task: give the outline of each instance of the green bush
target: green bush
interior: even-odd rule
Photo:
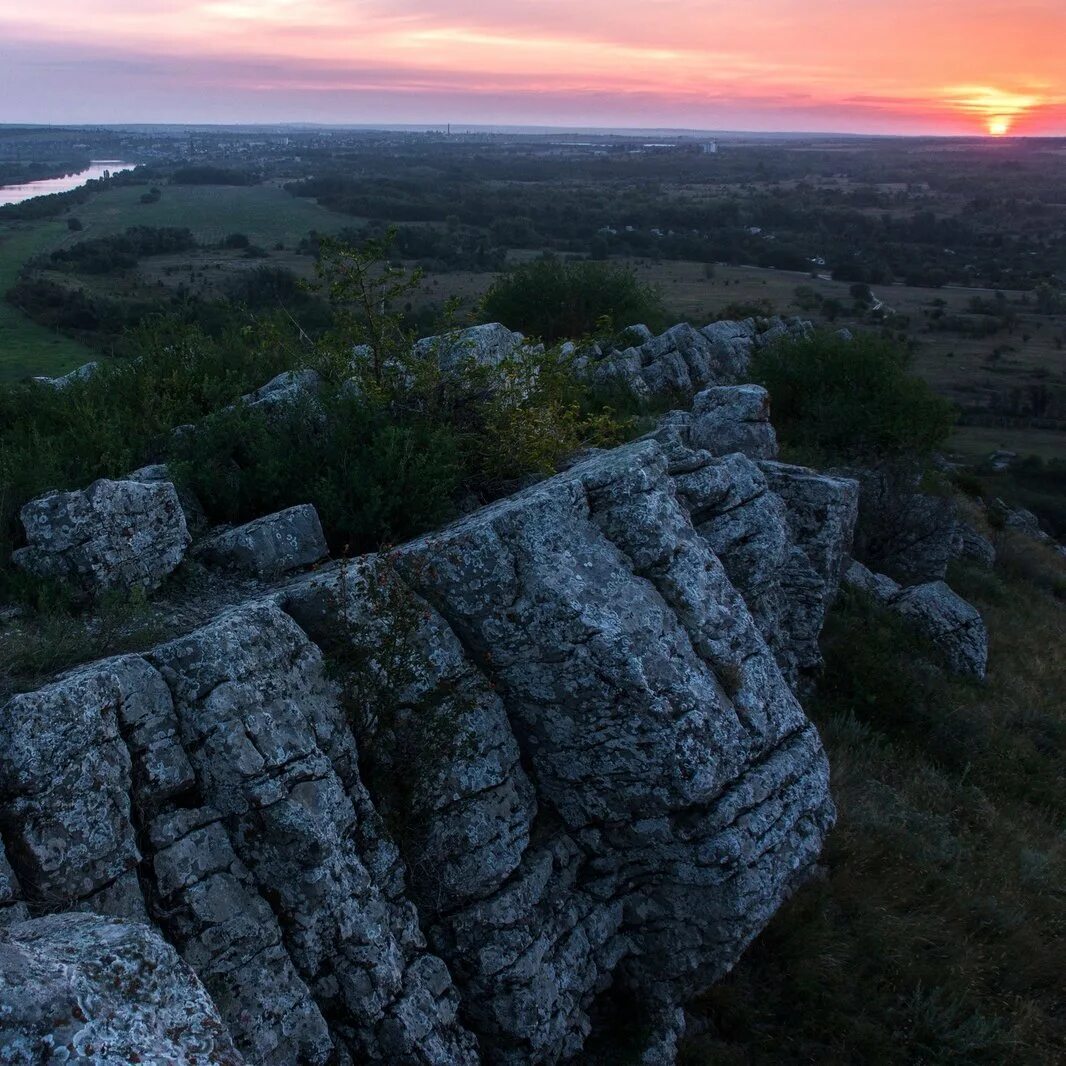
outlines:
[[[623,327],[644,322],[653,328],[664,324],[665,314],[659,294],[652,288],[640,282],[632,270],[599,262],[569,262],[548,257],[519,266],[495,282],[486,295],[483,305],[485,321],[498,321],[509,327],[549,343],[586,336],[600,330],[605,322],[612,327]]]
[[[935,395],[927,384],[909,372],[910,360],[908,351],[886,340],[864,333],[849,341],[835,335],[822,334],[772,345],[756,353],[751,364],[751,379],[764,385],[770,393],[775,426],[784,445],[817,461],[871,463],[889,459],[924,458],[947,439],[953,420],[952,405]]]
[[[390,418],[386,409],[340,389],[265,413],[241,408],[212,415],[193,433],[181,436],[170,454],[171,464],[178,480],[191,488],[214,521],[239,522],[307,501],[315,504],[334,552],[374,551],[386,543],[398,542],[451,518],[462,473],[461,444],[456,432],[421,416],[400,422]]]

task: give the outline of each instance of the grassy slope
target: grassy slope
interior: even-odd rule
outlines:
[[[146,205],[139,201],[144,189],[138,186],[107,190],[71,211],[84,223],[81,232],[69,233],[65,220],[0,225],[0,295],[13,285],[22,266],[33,255],[86,239],[119,233],[134,225],[188,227],[200,243],[213,243],[236,231],[246,234],[253,243],[270,249],[280,242],[290,249],[312,230],[330,233],[357,221],[331,212],[312,201],[292,197],[276,186],[236,187],[164,187],[161,201]],[[19,379],[30,374],[61,374],[96,357],[79,343],[35,324],[7,302],[0,301],[0,381]],[[202,268],[214,266],[211,252],[182,256],[182,261],[197,257]],[[109,279],[87,279],[106,292]],[[259,266],[259,261],[245,260],[239,266]],[[235,253],[221,253],[220,258],[235,259]]]
[[[710,1031],[689,1043],[683,1061],[691,1065],[738,1063],[1046,1063],[1066,1061],[1062,960],[1066,941],[1066,853],[1061,829],[1066,819],[1066,700],[1066,604],[1066,566],[1043,549],[1015,539],[995,575],[958,572],[951,579],[983,612],[992,635],[988,686],[943,682],[918,673],[896,634],[867,609],[839,613],[827,632],[827,683],[810,708],[829,750],[840,820],[824,854],[825,878],[801,890],[725,981],[700,1004]]]
[[[264,185],[249,187],[206,186],[163,186],[161,201],[148,205],[139,203],[144,188],[136,187],[110,189],[96,196],[76,212],[86,228],[77,239],[120,233],[132,225],[188,227],[200,243],[214,243],[235,232],[245,233],[253,243],[269,249],[279,242],[292,246],[314,229],[326,233],[351,225],[355,220],[332,212],[310,200],[292,197],[279,187]]]
[[[0,224],[0,381],[16,380],[30,374],[62,374],[92,359],[92,353],[78,342],[37,324],[3,299],[3,294],[14,285],[21,267],[28,259],[61,243],[67,235],[67,226],[62,220],[36,223],[14,223]]]

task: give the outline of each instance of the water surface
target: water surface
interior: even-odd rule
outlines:
[[[21,184],[0,186],[0,206],[19,203],[34,197],[59,193],[68,192],[83,185],[88,181],[101,178],[106,175],[134,169],[135,164],[114,160],[92,161],[87,169],[68,175],[37,180]]]

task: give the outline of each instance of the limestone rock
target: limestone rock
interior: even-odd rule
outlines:
[[[259,388],[241,398],[240,404],[248,408],[259,411],[269,411],[276,407],[298,402],[317,393],[321,386],[321,379],[318,373],[311,369],[293,371],[284,371]]]
[[[842,583],[846,587],[863,593],[884,606],[889,605],[901,591],[901,586],[888,576],[874,573],[858,561],[852,560],[844,573]]]
[[[100,364],[96,361],[87,363],[64,375],[58,377],[36,376],[32,378],[34,383],[61,391],[73,384],[89,380],[99,370]]]
[[[0,1061],[15,1063],[78,1061],[100,1064],[143,1062],[164,1062],[190,1066],[238,1066],[243,1062],[208,995],[192,971],[158,934],[145,925],[131,925],[93,915],[68,913],[27,921],[0,931]]]
[[[415,347],[415,354],[423,357],[433,355],[444,372],[453,371],[469,360],[479,367],[495,367],[520,352],[524,343],[523,335],[508,329],[500,323],[491,323],[452,331],[441,336],[425,338],[419,341]]]
[[[956,673],[983,681],[986,673],[988,653],[988,634],[980,613],[941,581],[913,586],[903,590],[892,603],[892,607],[915,626],[916,630],[928,638],[944,658],[949,668]]]
[[[162,481],[117,481],[99,480],[83,491],[52,493],[31,501],[22,508],[21,517],[29,546],[12,554],[17,566],[34,573],[66,579],[94,593],[116,588],[154,590],[182,562],[190,539],[185,518],[173,483]]]
[[[777,438],[770,420],[769,397],[765,389],[756,385],[712,387],[697,394],[687,421],[689,447],[708,451],[715,456],[739,452],[753,459],[774,459],[777,455]]]
[[[424,1066],[553,1063],[580,1055],[607,989],[624,989],[647,1013],[647,1061],[670,1061],[683,1021],[678,1006],[721,977],[811,870],[834,815],[824,752],[790,685],[817,662],[816,636],[850,544],[856,484],[795,467],[688,447],[678,436],[590,454],[567,471],[390,552],[290,577],[209,623],[152,650],[84,666],[0,707],[0,818],[10,873],[0,867],[0,923],[25,899],[33,913],[86,912],[154,924],[195,972],[242,1056],[272,1066],[366,1062]]]
[[[317,512],[312,505],[306,503],[266,516],[217,535],[198,549],[198,555],[209,564],[236,569],[263,578],[276,577],[286,572],[316,563],[328,555],[328,549]]]

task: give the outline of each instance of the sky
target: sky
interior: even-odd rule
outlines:
[[[1066,0],[481,0],[0,0],[0,122],[73,123],[191,122],[214,123],[490,124],[921,134],[1066,135]]]

